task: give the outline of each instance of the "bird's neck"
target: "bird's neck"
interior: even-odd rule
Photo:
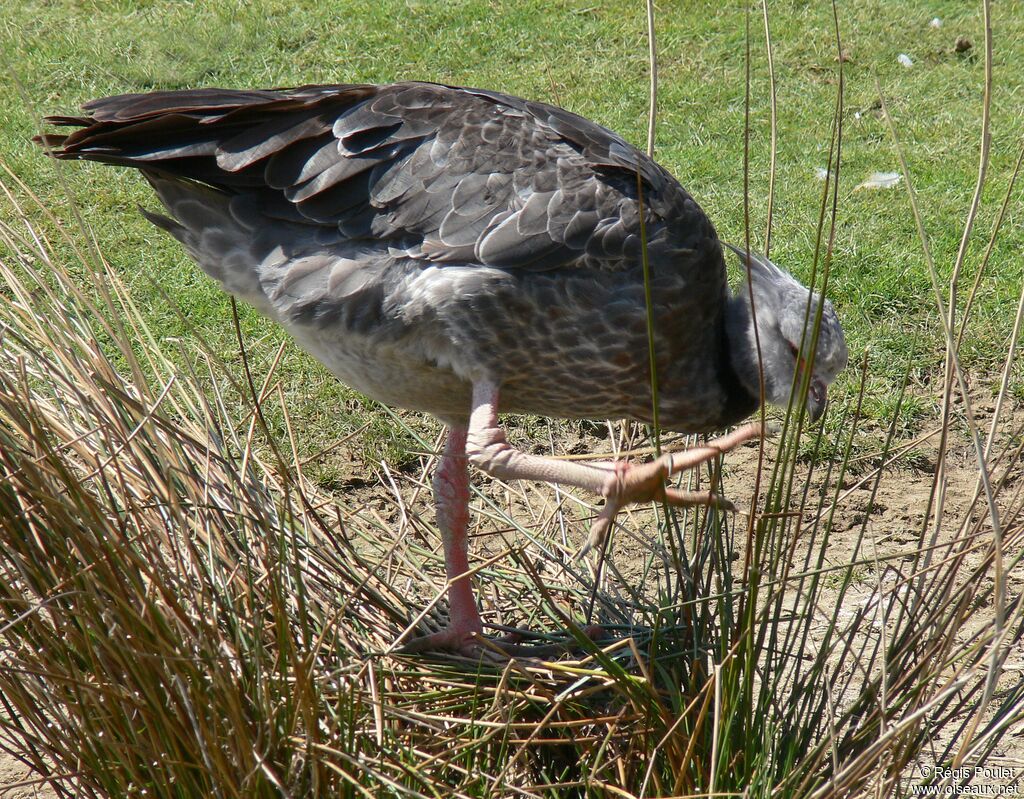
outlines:
[[[726,307],[724,322],[722,369],[721,379],[726,390],[727,404],[724,424],[734,424],[749,415],[759,407],[761,393],[758,360],[754,331],[754,318],[745,287],[736,295],[729,298]]]

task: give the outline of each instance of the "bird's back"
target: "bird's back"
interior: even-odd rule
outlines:
[[[662,416],[668,425],[691,431],[718,428],[730,388],[721,318],[728,293],[721,249],[711,223],[685,190],[662,168],[607,129],[561,109],[491,92],[420,83],[385,86],[346,85],[263,91],[201,90],[119,96],[91,102],[81,117],[52,117],[50,122],[81,128],[67,136],[42,137],[59,158],[81,158],[143,169],[169,213],[149,217],[181,240],[198,263],[229,290],[278,321],[344,381],[385,402],[459,420],[469,411],[469,383],[482,377],[501,383],[502,409],[558,416],[650,418],[649,363],[641,236],[647,241]]]

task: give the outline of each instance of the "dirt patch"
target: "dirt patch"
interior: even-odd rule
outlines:
[[[44,784],[40,784],[38,775],[14,757],[5,753],[0,753],[0,798],[5,799],[53,799],[57,796],[50,787]]]

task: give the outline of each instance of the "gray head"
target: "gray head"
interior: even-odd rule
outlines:
[[[751,297],[744,283],[734,300],[729,320],[731,344],[738,377],[755,393],[759,392],[756,349],[751,316],[755,317],[764,375],[766,401],[785,408],[789,403],[791,390],[795,384],[798,391],[807,379],[808,386],[807,409],[812,422],[822,416],[827,400],[827,387],[847,365],[848,355],[842,327],[830,301],[812,293],[789,274],[764,257],[727,244],[737,255],[749,274],[753,297],[753,314],[750,313]],[[820,306],[821,312],[820,328],[814,332]]]

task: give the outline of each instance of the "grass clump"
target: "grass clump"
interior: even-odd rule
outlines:
[[[308,452],[292,433],[317,411],[294,418],[287,385],[295,378],[271,338],[239,349],[158,336],[121,277],[88,242],[86,229],[50,211],[7,171],[0,227],[0,521],[0,746],[21,759],[60,797],[563,796],[899,796],[918,784],[963,787],[1024,715],[1024,685],[1009,661],[1021,640],[1020,555],[1024,548],[1020,426],[999,411],[1014,391],[1012,332],[984,440],[967,442],[985,477],[957,507],[945,500],[945,477],[959,422],[975,424],[966,395],[955,407],[961,338],[954,327],[934,351],[951,361],[937,401],[947,412],[938,431],[914,432],[931,407],[905,387],[919,376],[901,371],[903,389],[874,394],[867,364],[853,370],[830,422],[806,431],[793,416],[757,466],[749,515],[625,513],[616,546],[639,553],[629,574],[610,556],[591,568],[572,559],[577,528],[594,510],[588,499],[528,484],[478,486],[473,511],[485,618],[492,624],[561,629],[586,619],[619,634],[600,648],[581,639],[582,654],[555,662],[409,658],[394,651],[404,636],[442,625],[445,586],[427,494],[434,447],[426,428],[353,417],[340,440],[369,428],[424,455],[356,478]],[[899,546],[886,546],[873,520],[894,463],[926,446],[936,480]],[[832,263],[838,195],[825,189],[817,232],[815,269]],[[921,272],[879,314],[890,315],[911,299],[916,320],[933,275]],[[599,436],[613,450],[629,449],[634,443],[612,429]],[[262,329],[243,314],[237,333],[249,343]],[[188,319],[168,305],[176,334],[191,334]],[[288,44],[307,54],[314,40],[300,30]],[[548,427],[550,450],[578,449]],[[745,486],[715,470],[690,478]],[[164,49],[172,73],[191,51]],[[866,425],[878,443],[868,457],[860,453]],[[820,61],[819,43],[805,42],[800,57]],[[236,38],[209,34],[228,50]],[[971,66],[938,59],[947,71]],[[324,489],[348,489],[339,502]],[[591,26],[600,12],[580,9]]]
[[[934,764],[979,764],[1021,712],[1021,685],[1002,678],[1002,667],[1020,636],[1020,599],[1006,588],[1024,537],[1020,495],[1013,488],[1021,444],[993,451],[989,466],[1002,511],[1002,536],[992,537],[987,514],[969,512],[942,538],[926,523],[911,548],[880,558],[865,517],[852,552],[837,565],[830,554],[833,515],[844,503],[845,467],[860,416],[852,407],[833,441],[820,426],[809,438],[844,454],[795,477],[796,428],[782,436],[763,508],[748,525],[712,513],[668,517],[649,540],[644,524],[627,526],[647,551],[642,581],[617,575],[611,560],[596,581],[569,558],[571,545],[556,534],[568,515],[537,510],[547,526],[507,514],[521,488],[496,487],[479,495],[478,536],[502,542],[481,567],[488,615],[496,623],[559,627],[585,616],[621,634],[621,640],[564,662],[473,663],[453,658],[411,660],[392,653],[394,645],[410,628],[430,629],[444,619],[435,604],[445,591],[432,524],[416,494],[426,487],[423,473],[382,475],[374,506],[336,506],[307,481],[289,438],[267,437],[262,410],[279,397],[272,369],[240,385],[209,356],[182,367],[166,359],[114,273],[91,253],[80,254],[108,308],[96,308],[61,267],[22,209],[24,188],[7,188],[0,266],[5,295],[0,400],[0,742],[48,780],[57,796],[572,796],[659,796],[748,791],[748,795],[828,796],[894,790],[927,750]],[[889,449],[860,481],[877,489]],[[1001,623],[976,624],[979,609],[1000,607]],[[118,347],[114,358],[96,343],[102,337]],[[528,543],[504,536],[518,527]],[[902,419],[895,409],[889,440]]]

